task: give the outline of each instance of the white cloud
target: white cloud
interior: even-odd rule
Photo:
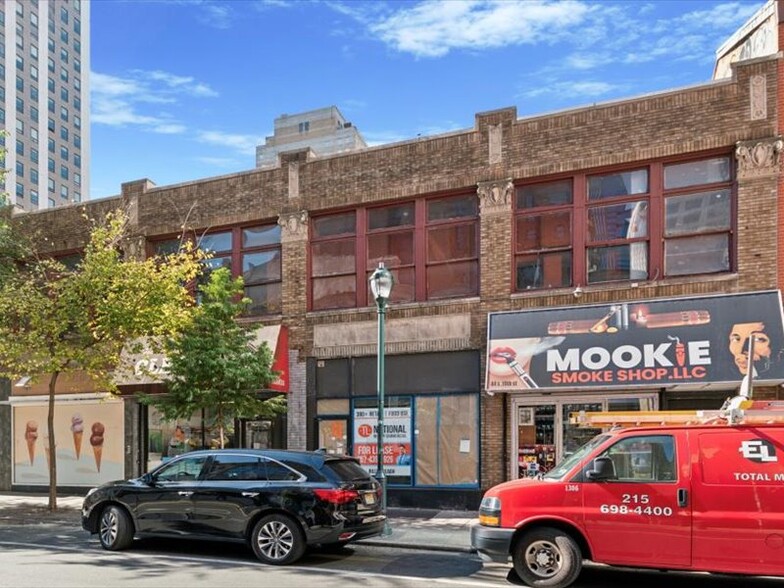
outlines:
[[[370,30],[381,39],[400,51],[410,53],[420,57],[441,57],[456,49],[479,50],[519,44],[552,43],[563,32],[582,21],[590,10],[586,4],[578,0],[567,0],[555,3],[544,0],[428,0],[412,7],[407,7],[370,25]]]
[[[626,86],[599,81],[558,81],[558,82],[542,84],[533,89],[521,92],[521,95],[527,97],[554,96],[556,100],[560,97],[567,97],[570,99],[577,97],[594,98],[605,96],[613,92],[626,90]]]
[[[159,70],[153,71],[133,70],[123,77],[110,75],[91,71],[91,88],[92,108],[91,119],[93,123],[119,127],[135,126],[144,130],[161,134],[181,134],[187,130],[186,126],[177,119],[175,115],[165,111],[149,112],[150,104],[176,105],[183,97],[194,98],[214,97],[219,95],[207,85],[196,81],[192,77],[180,76]]]
[[[263,144],[263,137],[252,135],[235,134],[218,131],[200,131],[197,136],[199,141],[234,150],[242,154],[255,156],[256,145]]]
[[[220,29],[227,29],[231,27],[233,16],[233,11],[231,7],[227,5],[218,5],[206,2],[201,4],[201,11],[197,17],[201,23]]]

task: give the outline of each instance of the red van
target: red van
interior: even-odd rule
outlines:
[[[784,425],[721,425],[688,425],[619,429],[596,437],[541,478],[510,481],[491,488],[482,499],[478,521],[471,529],[471,544],[485,560],[508,562],[511,556],[516,573],[529,586],[563,588],[577,579],[584,559],[618,566],[742,574],[784,576]]]

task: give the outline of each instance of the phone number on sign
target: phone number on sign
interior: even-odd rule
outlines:
[[[600,512],[606,514],[638,515],[661,516],[669,517],[673,515],[673,509],[670,507],[646,506],[611,505],[602,504],[600,507]]]

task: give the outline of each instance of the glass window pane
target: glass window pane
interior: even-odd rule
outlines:
[[[461,296],[470,296],[478,294],[478,262],[474,261],[456,262],[427,267],[427,292],[428,298],[441,298]]]
[[[571,204],[573,200],[572,189],[572,179],[567,179],[554,182],[529,186],[522,186],[517,189],[517,208],[519,209]]]
[[[416,450],[417,454],[415,462],[416,482],[418,486],[435,485],[439,482],[437,477],[438,469],[438,399],[434,397],[425,397],[419,396],[415,398],[416,404],[416,421],[414,429],[416,433]]]
[[[539,215],[528,215],[517,218],[517,252],[552,248],[571,247],[571,212],[566,211]]]
[[[609,206],[593,207],[588,210],[588,237],[590,241],[607,241],[617,239],[627,239],[643,237],[647,236],[648,210],[648,201],[638,201]]]
[[[407,302],[415,300],[415,271],[412,266],[407,268],[398,268],[393,271],[394,285],[392,291],[390,300],[393,302]],[[369,279],[372,272],[367,272],[366,276],[367,292],[367,298],[370,305],[374,305],[374,300],[370,286]]]
[[[281,314],[281,282],[272,283],[245,287],[245,296],[251,300],[251,303],[245,312],[249,315],[268,314]]]
[[[407,232],[381,233],[368,236],[368,257],[366,269],[375,269],[379,262],[384,262],[387,268],[394,268],[404,265],[409,265],[414,263],[414,234],[412,230]]]
[[[313,234],[314,238],[325,237],[346,234],[355,234],[356,215],[353,211],[351,212],[315,218],[313,220]]]
[[[725,234],[696,236],[689,238],[672,239],[665,241],[665,275],[670,276],[720,272],[729,271],[730,267],[729,244],[729,235]]]
[[[313,277],[334,275],[339,274],[354,273],[356,269],[355,260],[355,241],[352,239],[317,243],[313,243],[312,248],[312,273]]]
[[[340,419],[320,419],[318,422],[318,432],[319,436],[318,447],[324,450],[327,454],[344,455],[348,453],[347,440],[347,421],[344,417]],[[344,412],[349,412],[347,406]],[[346,405],[349,402],[345,401]]]
[[[730,180],[730,161],[728,157],[719,157],[706,160],[682,163],[665,166],[664,173],[664,189],[671,189],[689,186],[720,182],[726,182]]]
[[[251,456],[233,455],[217,455],[214,458],[208,471],[204,479],[211,481],[266,481],[266,470],[262,463],[260,458]]]
[[[671,197],[665,199],[665,235],[670,236],[726,229],[730,229],[731,213],[731,194],[729,189],[725,189]]]
[[[414,223],[414,203],[412,203],[373,209],[369,210],[368,217],[369,230],[402,226],[412,226]]]
[[[648,173],[647,169],[613,173],[605,175],[590,177],[588,183],[589,200],[598,200],[629,195],[648,193]]]
[[[428,201],[428,221],[444,220],[476,216],[477,214],[478,200],[475,195],[462,196]]]
[[[281,280],[281,259],[280,250],[275,250],[242,255],[242,262],[243,280],[246,285],[251,285],[261,282],[277,280]]]
[[[456,259],[473,258],[477,256],[477,234],[475,222],[470,224],[452,225],[428,229],[427,233],[428,237],[427,245],[428,249],[427,257],[429,262],[446,261]]]
[[[279,244],[281,237],[281,228],[278,224],[258,227],[247,228],[242,230],[242,248],[259,247],[269,245]]]
[[[313,295],[313,310],[336,308],[350,308],[356,306],[356,284],[355,277],[352,275],[329,278],[320,278],[312,280]]]
[[[216,252],[231,251],[232,247],[232,233],[229,231],[226,232],[209,234],[202,236],[199,242],[199,246],[201,250]]]
[[[527,290],[539,288],[550,288],[565,287],[571,285],[572,263],[572,256],[571,251],[518,256],[516,263],[516,290]]]
[[[166,255],[176,253],[179,251],[182,242],[180,238],[157,242],[153,244],[154,251],[156,255]]]
[[[588,283],[594,283],[621,280],[647,280],[647,243],[639,242],[626,245],[597,248],[589,248],[588,253]]]
[[[473,485],[478,483],[478,466],[479,462],[478,439],[478,397],[473,395],[455,395],[438,398],[440,405],[438,426],[439,446],[438,475],[440,485]]]

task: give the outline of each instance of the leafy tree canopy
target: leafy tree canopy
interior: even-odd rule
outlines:
[[[271,370],[272,354],[266,343],[255,347],[253,329],[237,321],[249,302],[243,295],[243,283],[241,278],[232,280],[227,268],[219,268],[211,273],[207,282],[200,287],[201,304],[196,311],[192,322],[181,331],[165,341],[164,348],[169,360],[167,386],[168,394],[160,396],[146,396],[142,400],[159,408],[165,420],[189,419],[193,413],[202,409],[210,409],[216,416],[216,424],[220,430],[221,446],[224,439],[223,431],[230,427],[234,418],[269,417],[285,410],[285,398],[280,395],[263,401],[256,393],[267,387],[277,375]]]

